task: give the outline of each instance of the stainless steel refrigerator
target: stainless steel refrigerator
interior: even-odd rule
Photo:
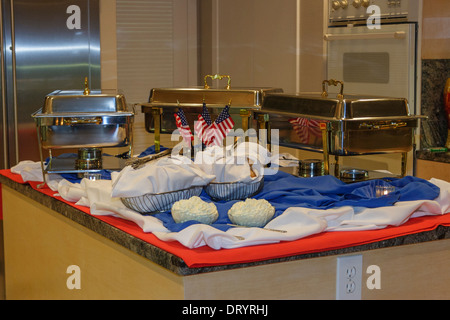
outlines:
[[[0,169],[9,168],[24,160],[40,161],[36,127],[30,115],[42,106],[45,95],[57,89],[84,89],[84,78],[88,77],[91,88],[100,88],[100,39],[99,16],[99,0],[0,0],[1,19],[0,23],[1,51],[1,85],[0,140]],[[3,232],[2,222],[0,219],[0,245],[2,244]],[[0,273],[4,267],[0,266]],[[2,279],[0,274],[0,287]]]

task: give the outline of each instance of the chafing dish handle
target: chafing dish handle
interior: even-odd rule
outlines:
[[[85,77],[85,79],[84,83],[85,87],[83,93],[83,95],[89,95],[90,93],[89,84],[88,77]]]
[[[336,80],[332,79],[328,80],[324,80],[322,83],[322,97],[326,98],[327,96],[328,98],[328,93],[325,85],[330,86],[330,85],[337,86],[339,83],[341,87],[340,89],[340,93],[338,94],[338,98],[341,99],[343,99],[344,95],[343,94],[344,89],[344,85],[343,81]]]
[[[102,124],[103,120],[102,117],[97,117],[83,118],[71,117],[67,117],[69,118],[64,118],[63,121],[64,125],[69,125],[88,124],[98,124],[96,125]]]
[[[391,121],[390,123],[384,122],[372,123],[368,123],[362,122],[359,126],[360,129],[377,130],[394,129],[407,126],[407,122],[399,122]]]
[[[231,77],[228,75],[221,75],[217,74],[215,75],[206,75],[204,79],[204,88],[206,89],[210,89],[210,87],[207,83],[207,79],[210,78],[213,80],[222,80],[223,78],[227,78],[228,80],[227,85],[225,88],[226,90],[230,90],[231,88]]]

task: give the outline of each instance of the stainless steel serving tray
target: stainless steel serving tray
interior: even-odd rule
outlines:
[[[113,90],[93,91],[86,95],[83,91],[71,90],[66,91],[56,90],[45,97],[44,105],[32,115],[37,125],[40,138],[41,147],[45,149],[96,147],[94,148],[129,146],[132,142],[132,128],[134,117],[134,113],[127,110],[127,106],[124,96],[117,93]]]
[[[321,126],[326,131],[328,143],[328,153],[334,155],[352,155],[405,152],[412,150],[413,145],[414,129],[418,127],[420,116],[410,116],[407,99],[398,98],[375,97],[348,95],[344,96],[336,95],[323,96],[323,93],[306,93],[296,95],[274,94],[267,96],[263,103],[261,110],[255,112],[255,117],[264,116],[271,129],[279,129],[279,144],[285,146],[322,152],[324,148]]]

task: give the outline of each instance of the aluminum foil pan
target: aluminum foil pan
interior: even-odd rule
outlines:
[[[203,188],[204,187],[200,186],[193,187],[181,190],[169,192],[154,194],[146,194],[141,196],[121,198],[122,203],[128,208],[138,212],[142,214],[154,214],[160,212],[164,212],[170,210],[173,204],[179,200],[188,199],[194,196],[199,196],[202,192]]]
[[[204,187],[205,192],[215,201],[220,201],[243,200],[247,198],[251,197],[257,194],[262,190],[264,183],[264,178],[251,183],[236,182],[228,183],[211,182],[211,183]]]

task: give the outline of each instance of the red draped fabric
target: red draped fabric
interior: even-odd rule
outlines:
[[[163,242],[151,233],[145,233],[135,223],[120,218],[109,216],[93,216],[98,219],[157,247],[181,258],[191,268],[211,266],[227,265],[248,263],[300,255],[334,250],[363,245],[399,237],[433,230],[440,226],[450,226],[450,214],[438,216],[428,216],[411,219],[400,226],[368,231],[352,231],[326,232],[314,235],[294,241],[245,247],[241,248],[215,250],[206,246],[194,249],[190,249],[177,242]],[[29,182],[30,186],[42,193],[64,202],[90,215],[89,208],[76,205],[64,200],[47,187],[37,189],[38,182]],[[1,174],[18,183],[23,183],[21,176],[12,173],[8,170],[0,170]]]

